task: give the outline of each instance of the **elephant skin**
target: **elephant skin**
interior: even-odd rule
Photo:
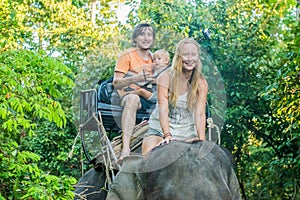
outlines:
[[[107,194],[106,185],[106,177],[105,170],[100,168],[98,169],[92,168],[89,170],[83,175],[75,186],[75,192],[74,190],[75,196],[75,200],[99,200],[106,199]]]

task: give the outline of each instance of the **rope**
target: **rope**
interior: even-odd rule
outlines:
[[[218,145],[220,145],[221,141],[220,132],[219,127],[213,123],[213,119],[212,118],[208,118],[207,120],[208,126],[207,126],[209,129],[209,141],[211,141],[211,130],[212,128],[216,128],[216,130],[218,137]]]
[[[111,183],[112,185],[112,180],[111,180],[108,167],[108,163],[107,162],[104,153],[102,157],[103,157],[103,162],[105,166],[106,178],[110,187]]]

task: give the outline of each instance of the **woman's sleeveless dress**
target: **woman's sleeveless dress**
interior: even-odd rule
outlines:
[[[169,123],[170,131],[174,138],[179,139],[177,140],[182,140],[194,137],[198,136],[197,135],[194,120],[194,112],[188,110],[187,99],[187,93],[184,94],[179,96],[176,107],[172,106],[169,102]],[[157,103],[155,108],[151,114],[149,121],[149,129],[147,133],[146,132],[146,136],[151,135],[157,135],[162,137],[164,136],[160,125],[159,116],[159,110],[158,103]]]

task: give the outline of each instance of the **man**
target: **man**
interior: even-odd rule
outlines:
[[[153,76],[151,69],[152,59],[150,49],[153,45],[155,38],[155,32],[154,28],[150,25],[146,23],[143,23],[136,26],[133,33],[132,39],[133,43],[133,47],[126,50],[121,54],[117,61],[114,73],[114,79],[113,84],[114,88],[118,89],[118,93],[121,99],[120,105],[124,107],[122,116],[121,120],[122,128],[122,136],[123,146],[120,157],[118,161],[122,162],[123,158],[130,155],[130,141],[136,121],[137,110],[142,109],[150,109],[154,104],[136,94],[131,93],[131,94],[126,93],[126,87],[134,85],[131,83],[144,82],[151,80]],[[131,76],[124,76],[128,74],[134,74]]]

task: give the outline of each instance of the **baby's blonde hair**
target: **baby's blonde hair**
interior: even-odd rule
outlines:
[[[169,52],[163,49],[158,49],[160,50],[155,51],[153,55],[153,59],[155,59],[155,56],[159,55],[163,55],[162,56],[166,61],[167,63],[165,64],[169,64],[170,62],[170,56]]]

